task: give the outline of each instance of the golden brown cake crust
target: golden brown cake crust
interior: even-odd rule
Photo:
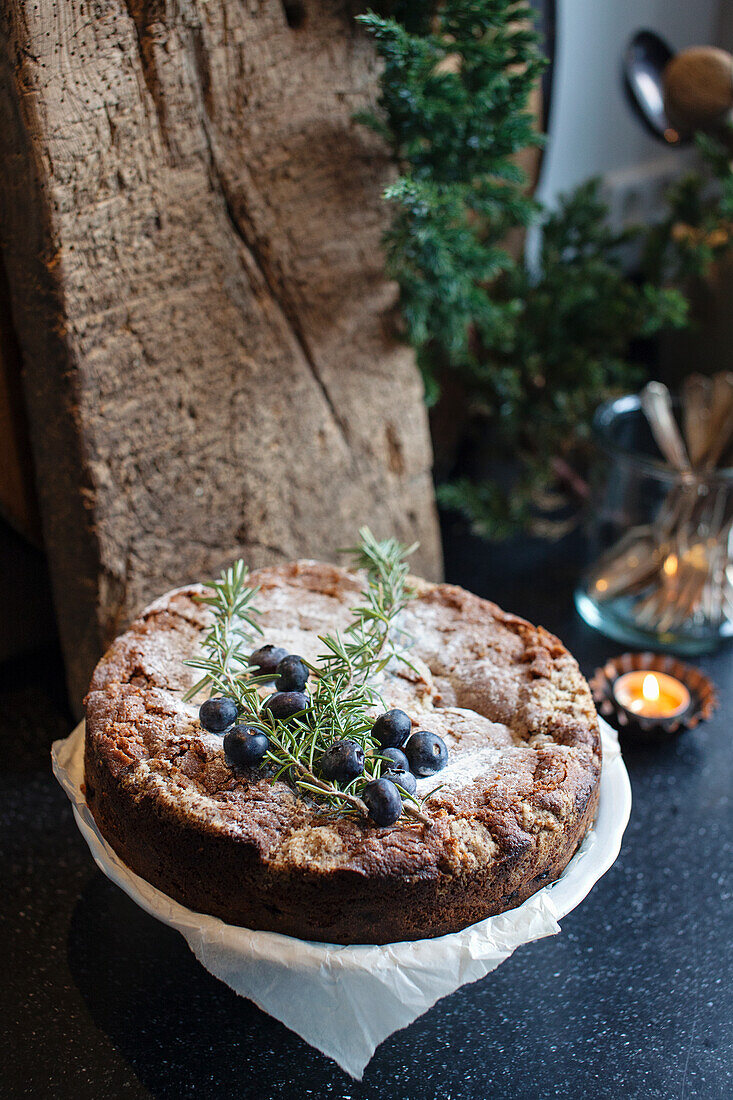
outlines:
[[[129,867],[184,905],[235,924],[335,943],[380,943],[443,935],[515,906],[562,872],[596,814],[601,760],[599,725],[589,690],[573,658],[554,636],[459,588],[416,581],[417,595],[400,624],[411,638],[410,661],[417,671],[395,663],[379,686],[386,707],[399,706],[410,714],[414,726],[439,732],[449,746],[449,766],[437,776],[419,781],[420,794],[444,784],[426,806],[433,828],[402,822],[384,830],[353,817],[329,819],[320,807],[296,797],[286,783],[269,781],[255,771],[235,772],[225,762],[221,738],[200,728],[196,706],[180,701],[195,675],[183,662],[199,648],[209,615],[193,598],[197,586],[167,594],[149,607],[97,664],[88,695],[85,764],[86,798],[101,832]],[[264,639],[313,660],[320,648],[316,635],[345,626],[359,593],[360,578],[334,566],[305,561],[256,572]]]

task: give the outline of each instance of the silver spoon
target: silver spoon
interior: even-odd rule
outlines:
[[[673,56],[672,50],[660,36],[651,31],[640,31],[631,38],[626,50],[624,60],[624,75],[626,88],[632,106],[640,118],[655,137],[670,144],[680,144],[680,136],[671,124],[665,109],[663,73]]]
[[[640,395],[641,405],[660,450],[669,463],[677,470],[686,474],[691,474],[690,461],[679,429],[673,413],[671,396],[667,387],[661,382],[652,381],[645,386]]]

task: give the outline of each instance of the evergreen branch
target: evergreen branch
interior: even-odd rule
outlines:
[[[637,344],[662,331],[690,327],[688,288],[733,248],[733,172],[728,148],[716,137],[696,136],[704,170],[682,178],[670,188],[658,222],[613,234],[597,180],[585,183],[545,211],[530,196],[516,156],[540,143],[529,99],[544,64],[530,6],[523,0],[395,0],[387,17],[370,12],[358,19],[374,39],[383,66],[378,100],[367,123],[385,136],[400,174],[384,193],[393,217],[384,238],[387,273],[398,282],[407,339],[415,350],[428,404],[435,405],[445,380],[462,393],[468,414],[464,452],[475,453],[475,467],[485,472],[489,456],[493,478],[471,476],[439,487],[440,498],[465,514],[483,534],[501,538],[522,528],[544,532],[567,525],[549,522],[545,504],[562,487],[554,472],[586,462],[592,415],[601,400],[639,384],[642,373],[635,361]],[[516,248],[517,234],[537,220],[543,225],[540,263],[531,269]],[[628,275],[624,250],[632,247],[641,255],[640,278]],[[453,456],[439,456],[448,467]]]
[[[263,633],[257,622],[258,613],[253,603],[260,589],[247,586],[248,568],[241,560],[223,572],[220,578],[207,585],[211,595],[196,595],[196,601],[209,608],[213,616],[213,623],[203,642],[203,650],[210,656],[186,662],[189,666],[203,670],[206,674],[184,695],[184,700],[189,700],[195,695],[208,689],[210,696],[217,691],[228,694],[241,703],[256,688],[253,679],[245,680],[242,675],[248,670],[248,659],[244,652],[245,647],[251,648],[255,636]]]

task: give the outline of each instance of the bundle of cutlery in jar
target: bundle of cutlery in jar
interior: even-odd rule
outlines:
[[[623,596],[632,597],[629,613],[638,630],[659,636],[682,634],[689,630],[704,631],[721,635],[733,621],[733,405],[733,373],[721,373],[709,378],[695,373],[684,381],[681,392],[679,428],[668,388],[659,382],[650,382],[640,395],[642,408],[661,453],[670,470],[663,501],[653,521],[631,528],[597,563],[589,579],[588,592],[598,604]]]

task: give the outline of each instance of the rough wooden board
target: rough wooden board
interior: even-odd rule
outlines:
[[[45,531],[74,700],[82,695],[93,660],[143,601],[171,584],[207,575],[238,554],[255,564],[307,554],[329,558],[365,521],[381,532],[422,541],[415,569],[435,578],[442,568],[430,473],[431,454],[421,389],[411,354],[392,337],[389,320],[396,289],[384,280],[379,239],[387,217],[379,195],[390,174],[379,140],[351,120],[374,92],[376,76],[372,49],[352,20],[359,8],[324,0],[289,7],[292,27],[279,0],[157,3],[11,0],[5,7],[0,96],[0,139],[3,155],[0,224],[16,322],[28,370],[27,390]]]

